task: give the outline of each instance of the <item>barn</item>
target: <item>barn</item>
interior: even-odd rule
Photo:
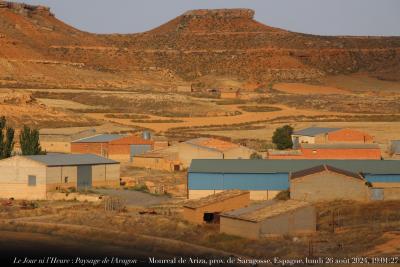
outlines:
[[[178,144],[178,149],[179,159],[184,167],[189,167],[192,159],[249,159],[251,154],[255,151],[246,147],[233,143],[217,139],[211,138],[205,138],[201,137],[203,138],[198,138],[189,140]]]
[[[220,232],[251,239],[259,239],[265,237],[299,234],[313,234],[316,230],[316,212],[314,207],[308,203],[301,201],[290,200],[286,201],[267,201],[229,212],[222,213],[220,217]]]
[[[373,143],[374,137],[368,134],[358,130],[353,129],[341,128],[314,127],[313,127],[309,127],[304,129],[293,132],[292,136],[293,146],[294,148],[298,148],[302,144],[321,144],[344,143],[359,143],[364,144]]]
[[[362,159],[381,160],[382,156],[380,146],[377,144],[367,144],[345,143],[335,143],[333,144],[301,144],[299,150],[287,150],[283,151],[269,150],[268,153],[268,159],[356,159],[360,160]]]
[[[40,137],[40,142],[42,149],[48,152],[59,153],[71,153],[71,141],[87,137],[92,136],[96,133],[96,129],[83,129],[78,127],[76,128],[72,128],[67,131],[64,129],[41,129],[39,139]]]
[[[222,192],[218,193],[196,200],[192,200],[187,202],[183,207],[183,215],[184,219],[188,221],[196,224],[209,223],[219,223],[219,215],[220,213],[244,207],[250,204],[250,196],[249,192],[236,190],[229,190]]]
[[[377,193],[383,195],[384,188],[386,188],[385,199],[391,194],[390,198],[400,197],[400,194],[395,192],[400,186],[400,162],[395,160],[240,160],[196,159],[193,160],[188,172],[187,186],[188,190],[188,198],[193,199],[200,198],[224,190],[241,190],[250,191],[250,198],[253,200],[266,200],[274,198],[280,191],[289,189],[289,177],[290,173],[304,170],[322,165],[328,165],[346,171],[363,174],[367,182],[372,183],[373,187],[377,192],[381,190],[382,193]]]
[[[119,161],[124,162],[128,162],[133,160],[134,156],[140,154],[144,153],[153,149],[153,141],[137,136],[133,135],[127,136],[116,134],[101,134],[94,136],[77,140],[71,143],[71,152],[74,153],[83,154],[87,153],[94,154]]]
[[[312,202],[319,201],[330,201],[339,199],[344,200],[366,201],[370,200],[370,189],[364,177],[359,173],[355,173],[343,170],[327,165],[321,165],[296,172],[290,173],[290,199]]]
[[[77,155],[69,154],[48,154],[46,155],[22,156],[15,156],[0,161],[0,198],[31,199],[47,199],[47,193],[64,188],[87,189],[96,186],[118,187],[120,182],[120,163],[99,156],[88,154]]]

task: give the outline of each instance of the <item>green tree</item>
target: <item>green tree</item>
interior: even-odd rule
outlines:
[[[7,126],[6,118],[3,115],[0,119],[0,158],[2,159],[6,158],[11,157],[13,151],[14,145],[14,132],[15,132],[13,128]]]
[[[262,155],[258,154],[257,152],[253,152],[250,156],[250,159],[262,159]]]
[[[286,125],[282,127],[276,129],[273,135],[272,140],[273,142],[279,150],[281,150],[288,149],[293,147],[293,143],[291,137],[291,136],[293,132],[293,128],[289,125]]]
[[[27,126],[24,126],[22,132],[21,130],[20,139],[20,143],[23,156],[24,155],[34,155],[45,154],[45,153],[41,148],[39,140],[39,131],[36,129],[31,129]]]

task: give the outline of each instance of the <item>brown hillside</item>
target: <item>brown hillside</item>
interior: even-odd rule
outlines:
[[[73,28],[56,19],[48,8],[0,1],[0,86],[25,87],[124,87],[156,83],[158,87],[171,88],[193,81],[206,75],[235,77],[241,81],[264,83],[275,81],[312,81],[330,74],[345,74],[359,72],[366,72],[384,79],[396,79],[400,63],[400,37],[328,37],[295,33],[263,25],[253,19],[254,11],[246,9],[199,10],[189,11],[159,27],[144,33],[125,35],[99,35],[83,32]]]

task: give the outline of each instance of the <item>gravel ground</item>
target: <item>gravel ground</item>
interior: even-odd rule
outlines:
[[[163,196],[151,195],[151,194],[138,191],[128,190],[103,189],[99,189],[95,191],[101,194],[106,195],[107,195],[124,199],[126,201],[126,205],[136,206],[141,207],[148,207],[156,205],[159,205],[170,201],[171,199],[170,197],[162,195]]]

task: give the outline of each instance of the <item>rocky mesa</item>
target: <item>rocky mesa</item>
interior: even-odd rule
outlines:
[[[154,29],[144,33],[99,35],[80,31],[58,20],[47,7],[34,6],[0,1],[0,85],[11,87],[130,87],[136,84],[156,84],[161,87],[172,88],[182,84],[190,84],[204,76],[222,77],[229,76],[241,81],[262,84],[280,81],[315,81],[327,75],[346,74],[365,72],[383,79],[399,79],[400,59],[400,37],[374,37],[320,36],[298,33],[267,26],[255,20],[253,10],[243,9],[192,10]]]

